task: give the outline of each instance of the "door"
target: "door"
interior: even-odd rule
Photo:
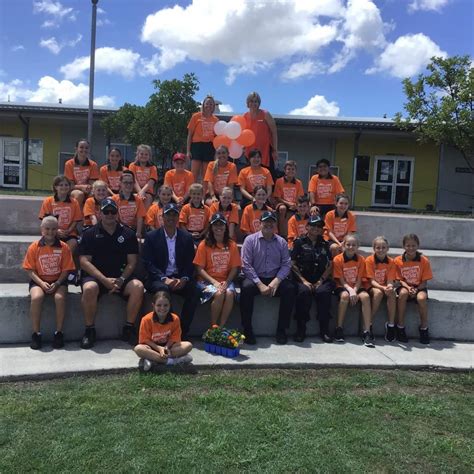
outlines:
[[[14,188],[23,188],[23,140],[19,138],[1,138],[2,145],[0,148],[1,153],[0,156],[0,166],[1,170],[0,175],[0,186]]]
[[[411,207],[412,189],[414,166],[414,158],[385,156],[376,156],[375,161],[374,180],[372,192],[372,205],[380,207],[396,207],[407,208]]]

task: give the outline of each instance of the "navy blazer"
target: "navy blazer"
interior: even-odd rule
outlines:
[[[164,228],[160,228],[147,233],[145,236],[142,252],[142,260],[147,271],[149,279],[156,281],[166,276],[165,274],[169,258]],[[195,254],[194,242],[191,234],[184,230],[178,228],[177,231],[175,252],[176,264],[179,278],[186,277],[192,279],[194,272],[194,267],[193,262]]]

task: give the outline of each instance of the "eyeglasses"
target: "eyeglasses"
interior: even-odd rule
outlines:
[[[115,209],[111,209],[109,210],[104,210],[101,212],[105,215],[116,215],[118,211]]]

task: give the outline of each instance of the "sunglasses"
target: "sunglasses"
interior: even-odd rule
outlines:
[[[105,215],[115,215],[119,212],[115,209],[111,209],[109,210],[104,210],[101,212]]]

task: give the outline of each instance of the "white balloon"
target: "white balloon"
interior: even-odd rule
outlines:
[[[238,122],[232,121],[231,121],[227,123],[225,128],[225,132],[224,132],[227,137],[233,140],[239,137],[241,133],[241,126]]]
[[[243,152],[243,148],[237,141],[233,140],[232,141],[229,148],[229,156],[234,159],[237,159],[241,157]]]
[[[214,127],[214,131],[216,135],[221,135],[225,133],[225,129],[227,124],[227,122],[221,120],[217,122],[216,123]]]

